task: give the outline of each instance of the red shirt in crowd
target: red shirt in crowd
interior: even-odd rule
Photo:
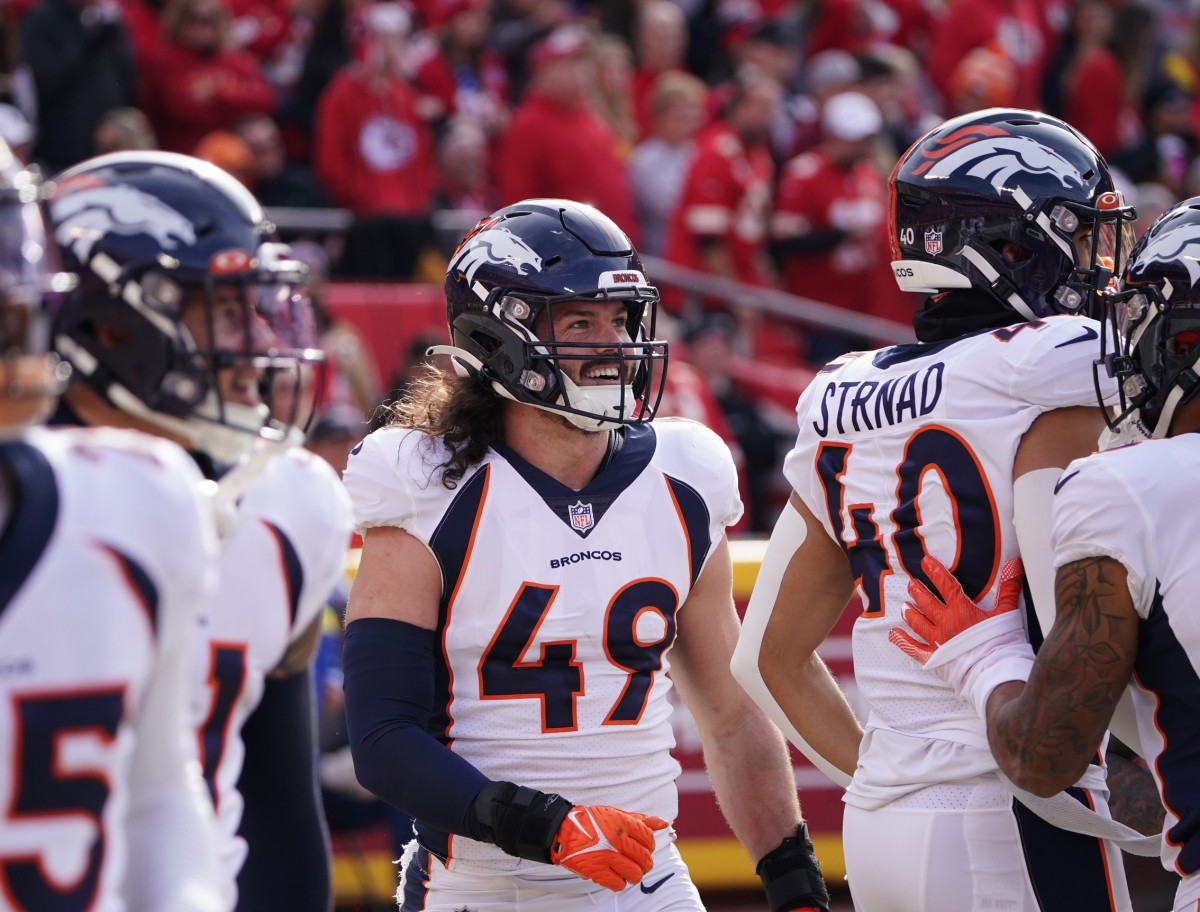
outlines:
[[[349,65],[338,72],[318,101],[313,141],[315,171],[335,203],[360,214],[416,215],[429,212],[435,183],[434,140],[430,126],[416,116],[417,93],[399,76],[381,83],[371,80],[358,65]]]
[[[504,206],[526,198],[547,197],[573,199],[595,205],[636,240],[636,219],[631,186],[624,162],[619,155],[620,139],[608,124],[586,106],[563,107],[531,89],[525,100],[518,107],[499,147],[495,164],[499,203]]]
[[[684,183],[684,189],[668,228],[665,255],[668,260],[695,269],[705,269],[700,247],[704,239],[720,241],[727,246],[738,280],[757,285],[765,284],[768,279],[761,268],[766,249],[768,209],[775,165],[766,146],[747,149],[738,135],[726,123],[717,123],[708,128],[697,141],[696,152]]]
[[[442,50],[438,48],[420,63],[413,82],[421,94],[434,97],[441,101],[446,116],[458,114],[469,117],[485,126],[496,119],[497,113],[506,110],[508,102],[508,76],[502,60],[494,50],[485,50],[474,66],[453,66]]]
[[[140,80],[143,97],[143,108],[155,129],[160,146],[163,150],[191,154],[202,137],[214,130],[225,128],[242,115],[253,113],[274,113],[277,103],[274,92],[263,76],[257,60],[246,52],[222,50],[205,57],[178,45],[164,44],[145,61],[145,78]]]
[[[1127,99],[1124,74],[1120,62],[1110,50],[1104,47],[1096,47],[1085,52],[1070,70],[1065,81],[1064,119],[1088,138],[1106,159],[1111,159],[1114,154],[1137,141],[1140,128],[1140,118],[1137,110]]]
[[[1051,4],[1043,4],[1041,0],[957,0],[949,4],[934,28],[927,67],[930,84],[943,90],[951,84],[951,77],[959,61],[973,48],[985,46],[1013,61],[1017,77],[1013,101],[1015,107],[1034,109],[1040,108],[1042,76],[1051,45],[1058,40],[1047,21]]]
[[[840,230],[844,236],[835,244],[808,252],[785,252],[781,264],[785,290],[859,312],[874,312],[875,274],[881,271],[891,280],[886,228],[888,190],[883,176],[870,160],[861,160],[842,168],[818,148],[792,159],[784,169],[779,182],[772,221],[772,238],[781,241]]]

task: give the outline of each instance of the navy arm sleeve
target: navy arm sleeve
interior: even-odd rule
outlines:
[[[238,876],[238,912],[257,912],[268,909],[286,909],[290,912],[327,912],[333,907],[329,841],[317,782],[313,690],[310,674],[306,671],[279,678],[267,678],[262,700],[241,730],[246,749],[245,760],[238,787],[246,802],[239,832],[249,847],[246,861]]]
[[[488,830],[479,820],[473,805],[478,794],[491,781],[470,763],[446,747],[429,732],[434,699],[436,633],[408,623],[388,618],[360,618],[347,625],[343,647],[344,694],[349,738],[357,778],[363,786],[387,802],[434,828],[480,840],[487,840]]]

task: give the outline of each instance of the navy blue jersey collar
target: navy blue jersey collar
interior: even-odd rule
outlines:
[[[56,525],[59,511],[59,492],[53,470],[45,455],[35,447],[23,441],[0,443],[0,470],[12,479],[12,511],[0,537],[0,615],[4,612],[25,582],[44,553]]]
[[[648,466],[656,448],[656,438],[652,426],[625,426],[617,432],[624,435],[624,443],[609,464],[580,490],[573,490],[534,466],[503,443],[493,444],[493,449],[511,465],[559,518],[584,539],[588,536],[614,502]]]

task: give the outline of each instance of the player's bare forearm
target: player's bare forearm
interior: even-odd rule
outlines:
[[[1110,750],[1107,755],[1108,770],[1107,783],[1110,791],[1109,808],[1114,818],[1146,835],[1155,835],[1161,832],[1165,814],[1155,782],[1148,770],[1126,758],[1115,754]]]
[[[863,734],[863,730],[842,690],[821,658],[814,652],[800,658],[786,655],[786,645],[776,637],[764,644],[761,667],[764,681],[796,730],[814,751],[848,775],[854,775]]]
[[[1113,710],[1131,676],[1137,645],[1137,617],[1128,592],[1124,567],[1110,558],[1088,558],[1060,567],[1056,577],[1057,618],[1051,633],[1039,651],[1027,685],[1011,682],[996,689],[988,701],[989,743],[999,766],[1014,782],[1036,794],[1049,796],[1076,782],[1098,747]]]
[[[752,859],[756,861],[793,833],[801,815],[791,763],[783,737],[776,727],[754,705],[748,705],[738,725],[718,732],[701,732],[707,770],[718,802],[729,825]]]

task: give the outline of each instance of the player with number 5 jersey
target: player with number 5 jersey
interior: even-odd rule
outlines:
[[[1021,553],[1029,564],[1048,562],[1031,577],[1031,597],[1022,602],[1034,646],[1053,621],[1048,519],[1053,487],[1069,460],[1093,451],[1105,425],[1091,371],[1100,351],[1100,324],[1089,316],[1128,247],[1131,210],[1122,204],[1103,161],[1085,138],[1061,121],[1033,112],[994,109],[953,119],[920,138],[902,157],[891,177],[893,268],[901,288],[930,294],[913,321],[919,342],[846,355],[823,368],[797,402],[798,437],[783,470],[794,492],[772,536],[734,660],[739,679],[786,728],[794,741],[846,789],[843,831],[849,886],[861,912],[921,912],[928,909],[1129,910],[1117,843],[1075,833],[1077,816],[1102,835],[1121,835],[1107,816],[1105,776],[1100,757],[1072,794],[1032,809],[1001,780],[979,714],[942,679],[888,642],[913,580],[930,586],[922,561],[928,554],[944,562],[972,599],[993,607],[1005,561]],[[816,652],[855,593],[861,606],[852,630],[854,677],[867,713],[861,727],[846,702],[830,691]]]

